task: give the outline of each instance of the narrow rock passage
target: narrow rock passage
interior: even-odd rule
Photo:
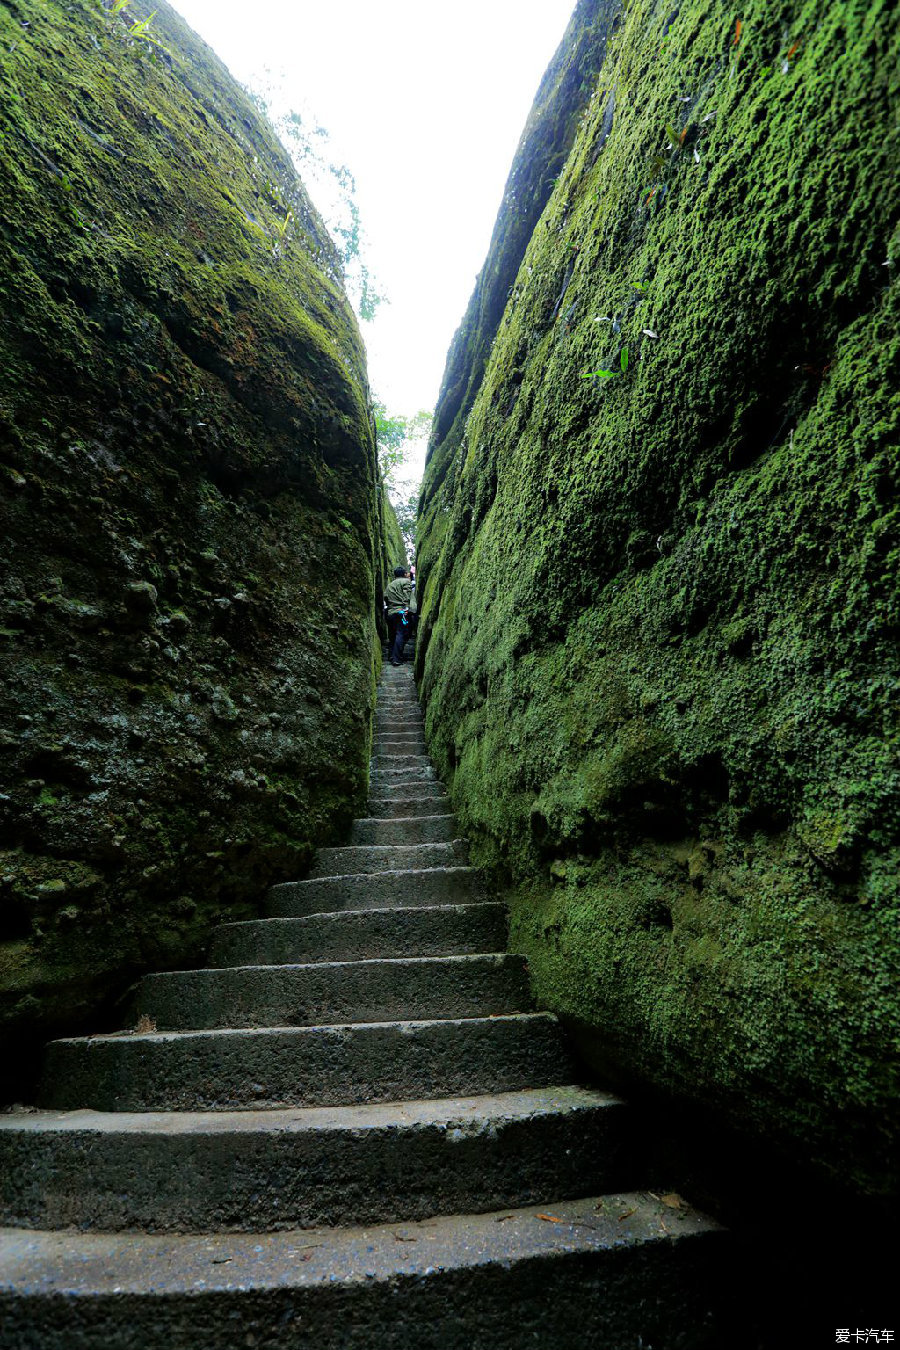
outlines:
[[[380,687],[369,808],[344,848],[323,849],[309,878],[271,888],[267,920],[223,925],[213,938],[208,969],[147,976],[137,987],[131,1019],[155,1029],[55,1042],[48,1050],[40,1111],[0,1117],[3,1229],[0,1235],[0,1344],[20,1350],[276,1347],[469,1350],[473,1347],[707,1347],[723,1240],[714,1223],[631,1188],[640,1180],[629,1152],[629,1108],[615,1097],[581,1086],[555,1017],[531,1010],[523,960],[506,952],[505,910],[484,893],[426,753],[421,716],[409,667],[385,671]]]

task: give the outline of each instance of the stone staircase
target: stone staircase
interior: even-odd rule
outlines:
[[[634,1190],[639,1170],[628,1146],[634,1128],[624,1102],[582,1085],[555,1017],[531,1010],[523,958],[506,953],[505,909],[485,896],[425,752],[422,723],[409,666],[385,670],[380,690],[368,817],[357,821],[347,847],[323,849],[309,878],[271,888],[267,920],[223,925],[214,936],[207,969],[149,975],[137,985],[128,1032],[55,1042],[48,1048],[40,1109],[0,1116],[0,1343],[4,1350],[240,1350],[245,1346],[334,1350],[502,1350],[534,1345],[547,1350],[679,1350],[737,1343],[716,1329],[724,1244],[720,1229],[676,1199]]]

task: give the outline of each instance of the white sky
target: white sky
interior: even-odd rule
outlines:
[[[452,5],[425,0],[219,0],[174,0],[175,6],[244,84],[258,80],[266,69],[277,75],[287,103],[312,111],[331,135],[330,154],[354,172],[367,247],[365,256],[378,288],[389,300],[363,328],[373,392],[394,414],[434,408],[451,338],[462,317],[485,256],[509,167],[539,82],[574,8],[574,0],[456,0]]]

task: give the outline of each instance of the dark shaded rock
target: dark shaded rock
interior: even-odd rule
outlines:
[[[766,0],[742,26],[718,3],[689,3],[668,18],[650,3],[602,8],[615,32],[599,76],[587,91],[566,93],[556,121],[576,120],[570,152],[526,247],[506,252],[507,200],[482,277],[522,259],[501,315],[482,323],[471,309],[449,357],[424,486],[419,561],[425,587],[418,656],[432,753],[477,860],[513,886],[513,942],[527,954],[539,999],[582,1025],[593,1054],[762,1133],[854,1186],[883,1193],[897,1186],[900,809],[896,648],[900,619],[897,536],[898,356],[898,16],[896,4],[811,6],[802,15]],[[525,141],[513,174],[537,187],[547,174],[545,153]],[[574,27],[552,70],[581,39]]]
[[[2,9],[0,304],[0,481],[4,485],[0,601],[4,671],[0,692],[0,982],[3,1025],[26,1057],[30,1036],[96,1022],[98,1006],[139,969],[185,964],[198,955],[214,920],[252,914],[267,883],[302,874],[316,842],[336,842],[364,801],[375,652],[372,607],[384,552],[362,344],[341,284],[338,256],[281,146],[224,68],[167,5],[112,7],[18,0]]]

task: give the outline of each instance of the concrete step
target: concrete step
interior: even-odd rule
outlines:
[[[456,839],[448,843],[429,843],[400,846],[375,845],[357,846],[345,846],[319,849],[309,875],[311,879],[342,875],[465,865],[469,860],[466,840]]]
[[[319,914],[297,918],[269,919],[222,925],[214,932],[208,964],[210,968],[240,965],[276,965],[315,960],[333,961],[505,951],[507,920],[505,905],[497,903],[377,909]]]
[[[646,1193],[624,1192],[498,1212],[433,1217],[425,1221],[347,1229],[319,1228],[265,1234],[123,1235],[6,1229],[0,1235],[0,1314],[7,1346],[20,1350],[159,1350],[237,1350],[238,1346],[304,1350],[519,1350],[526,1344],[561,1350],[631,1350],[640,1345],[686,1349],[734,1344],[733,1325],[712,1323],[724,1291],[721,1231],[694,1211],[673,1211]]]
[[[435,771],[430,763],[419,768],[375,769],[370,772],[370,792],[374,795],[378,788],[396,786],[402,784],[406,784],[414,790],[421,783],[432,781],[437,781]]]
[[[414,730],[392,733],[385,733],[376,737],[372,748],[378,753],[390,753],[394,752],[403,753],[418,752],[427,753],[424,735],[421,731]]]
[[[385,770],[406,770],[428,768],[433,768],[430,757],[425,753],[398,753],[384,754],[376,753],[371,756],[371,767],[372,771]]]
[[[414,957],[306,964],[246,966],[156,973],[141,978],[134,993],[129,1026],[147,1016],[160,1032],[220,1028],[312,1026],[490,1016],[525,1011],[531,1006],[524,957],[496,953],[454,956]]]
[[[442,813],[449,810],[449,798],[440,788],[436,794],[425,796],[403,797],[389,797],[370,798],[368,805],[371,818],[385,819],[421,815],[425,816]]]
[[[149,1113],[49,1112],[0,1116],[0,1224],[46,1228],[141,1229],[160,1232],[270,1231],[278,1228],[408,1221],[465,1210],[479,1212],[504,1206],[537,1203],[545,1196],[570,1197],[592,1190],[628,1187],[634,1180],[627,1147],[628,1109],[613,1096],[574,1087],[553,1087],[486,1096],[344,1107],[239,1112]]]
[[[385,703],[378,702],[375,709],[375,721],[376,727],[383,726],[387,728],[392,727],[397,731],[418,730],[424,726],[424,714],[419,704],[399,703],[393,701]]]
[[[228,1110],[272,1107],[342,1105],[470,1095],[552,1085],[573,1078],[572,1060],[556,1019],[551,1014],[533,1013],[494,1017],[308,1027],[107,1035],[55,1041],[47,1047],[40,1105],[50,1110],[92,1109],[101,1111]]]
[[[393,738],[399,736],[418,736],[424,738],[425,732],[424,718],[419,712],[410,716],[399,717],[376,714],[373,730],[375,740],[385,737]]]
[[[446,796],[446,787],[435,777],[418,779],[411,781],[403,775],[398,780],[395,776],[388,780],[370,781],[369,796],[370,800],[397,798],[402,800],[431,798],[441,798]]]
[[[429,843],[450,842],[460,836],[454,814],[440,814],[385,818],[373,817],[360,818],[354,821],[349,842],[356,846],[370,845],[395,846]]]
[[[423,905],[467,904],[484,899],[481,879],[476,868],[457,866],[417,870],[402,870],[320,878],[279,884],[269,889],[265,898],[266,912],[270,917],[293,917],[344,910],[377,909]]]

